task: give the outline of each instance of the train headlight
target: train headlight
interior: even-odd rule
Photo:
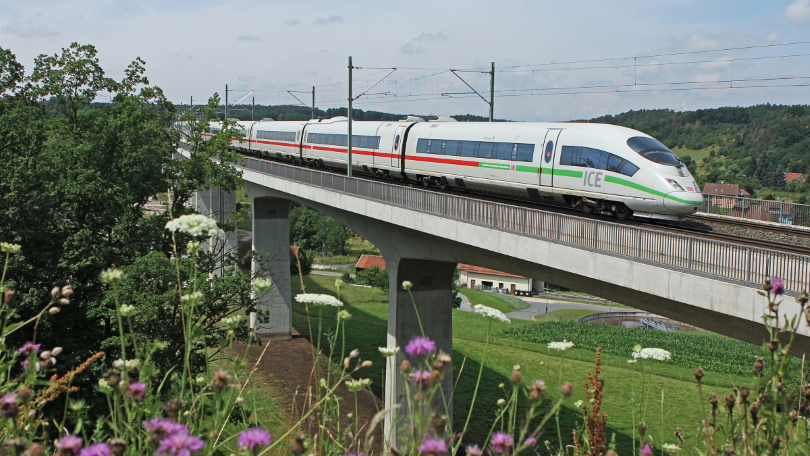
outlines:
[[[677,191],[684,191],[684,189],[676,180],[667,178],[667,182],[669,183],[671,187]]]

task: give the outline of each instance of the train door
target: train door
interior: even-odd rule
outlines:
[[[404,150],[402,149],[405,132],[407,128],[406,126],[398,126],[395,133],[391,153],[391,166],[396,169],[399,169],[401,165],[401,160]]]
[[[540,174],[540,185],[552,187],[553,185],[553,175],[555,152],[561,129],[548,129],[542,148],[543,154],[541,166],[542,170]]]
[[[303,158],[305,155],[303,144],[305,141],[305,131],[308,124],[304,123],[298,126],[298,130],[296,134],[296,142],[297,144],[296,151],[299,157]]]

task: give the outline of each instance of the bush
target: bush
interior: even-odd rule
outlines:
[[[356,277],[356,283],[367,285],[385,290],[389,290],[389,278],[387,269],[383,269],[377,266],[372,266],[374,267],[364,269],[357,272]]]

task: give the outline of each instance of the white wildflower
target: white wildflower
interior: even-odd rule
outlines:
[[[510,318],[506,317],[504,313],[496,309],[479,304],[474,306],[474,312],[485,316],[491,318],[507,323],[511,323]]]
[[[637,352],[633,352],[633,357],[636,359],[640,358],[645,359],[654,359],[660,361],[666,361],[671,359],[671,353],[666,350],[658,348],[644,348]]]
[[[672,444],[668,443],[662,445],[663,450],[664,450],[668,452],[677,452],[682,450],[681,447],[680,447],[675,444]]]
[[[101,378],[98,380],[98,384],[99,390],[100,390],[104,393],[108,393],[112,392],[112,389],[105,378]]]
[[[401,285],[404,290],[409,290],[413,287],[413,283],[409,281],[403,281]]]
[[[339,278],[335,280],[335,287],[339,289],[340,287],[344,285],[344,282]]]
[[[575,402],[574,405],[576,408],[580,408],[584,405],[584,401],[583,400],[579,400]]]
[[[372,382],[371,379],[365,378],[367,379],[349,380],[345,381],[346,386],[349,391],[355,393],[361,391],[361,390],[370,386]]]
[[[636,363],[638,361],[635,359],[630,359],[632,360],[627,360],[627,363],[630,364]]]
[[[224,237],[224,231],[218,227],[215,220],[201,214],[188,214],[169,221],[166,225],[166,229],[173,232],[177,231],[195,236],[216,237],[220,238]]]
[[[345,310],[342,310],[337,313],[337,316],[338,320],[343,321],[347,321],[352,318],[352,317],[351,313]]]
[[[231,329],[232,330],[238,328],[242,319],[238,316],[234,315],[234,316],[224,318],[220,321],[225,325],[227,329]]]
[[[203,295],[201,291],[195,291],[195,292],[188,294],[182,295],[180,299],[181,299],[182,302],[191,302],[195,303],[199,302],[202,298]]]
[[[575,346],[576,345],[572,342],[564,339],[562,342],[552,342],[548,344],[548,348],[562,351],[566,350]]]
[[[385,357],[391,357],[397,355],[400,349],[398,346],[389,346],[387,347],[379,347],[378,349],[381,354]]]
[[[122,316],[129,317],[135,314],[135,306],[126,304],[125,305],[121,305],[119,309],[119,312]]]
[[[253,282],[253,288],[258,292],[263,292],[269,289],[273,284],[272,279],[266,278],[256,278]]]
[[[125,365],[127,369],[140,369],[141,367],[141,363],[136,359],[130,359],[125,361],[124,365]]]
[[[109,268],[101,272],[100,277],[101,282],[107,284],[111,284],[123,280],[125,276],[124,272],[122,270],[113,268]]]
[[[338,307],[343,306],[343,303],[334,297],[329,295],[323,294],[318,294],[306,293],[304,294],[298,294],[295,298],[297,302],[302,303],[325,305]]]
[[[0,251],[1,251],[8,254],[14,254],[18,253],[21,249],[21,246],[18,244],[0,242]]]
[[[187,248],[190,253],[194,254],[198,252],[200,248],[201,244],[199,241],[189,241],[187,245]]]

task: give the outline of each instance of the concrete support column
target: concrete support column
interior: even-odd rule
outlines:
[[[196,192],[195,196],[192,201],[196,210],[202,214],[214,219],[221,226],[234,224],[233,216],[236,211],[236,193],[223,190],[220,188],[210,188]],[[225,238],[213,242],[206,246],[209,251],[218,252],[220,256],[220,260],[215,269],[214,274],[221,276],[224,272],[223,258],[227,255],[236,253],[238,249],[236,230],[235,232],[235,225],[233,230],[226,230]]]
[[[266,292],[254,297],[257,303],[258,317],[251,322],[257,335],[279,338],[290,338],[292,329],[291,314],[289,224],[288,220],[289,200],[264,196],[255,197],[251,194],[253,250],[261,256],[267,256],[265,263],[263,258],[254,259],[252,267],[254,277],[270,277],[275,285]]]
[[[408,342],[415,336],[424,335],[435,341],[438,350],[452,355],[452,281],[456,263],[450,262],[402,258],[392,255],[385,256],[390,284],[387,345],[391,346],[396,345],[402,348],[396,357],[388,358],[386,369],[385,409],[400,404],[405,407],[406,402],[403,397],[404,381],[399,369],[400,363],[406,359],[405,348]],[[392,427],[396,420],[409,412],[404,407],[385,415],[385,442],[397,442],[398,429]],[[446,401],[450,400],[452,389],[452,366],[448,366],[442,387]],[[452,404],[444,403],[439,407],[444,409],[452,419]],[[413,285],[410,293],[401,287],[402,281],[410,281]],[[381,246],[383,252],[385,255],[385,246]],[[400,424],[407,420],[399,419]]]

